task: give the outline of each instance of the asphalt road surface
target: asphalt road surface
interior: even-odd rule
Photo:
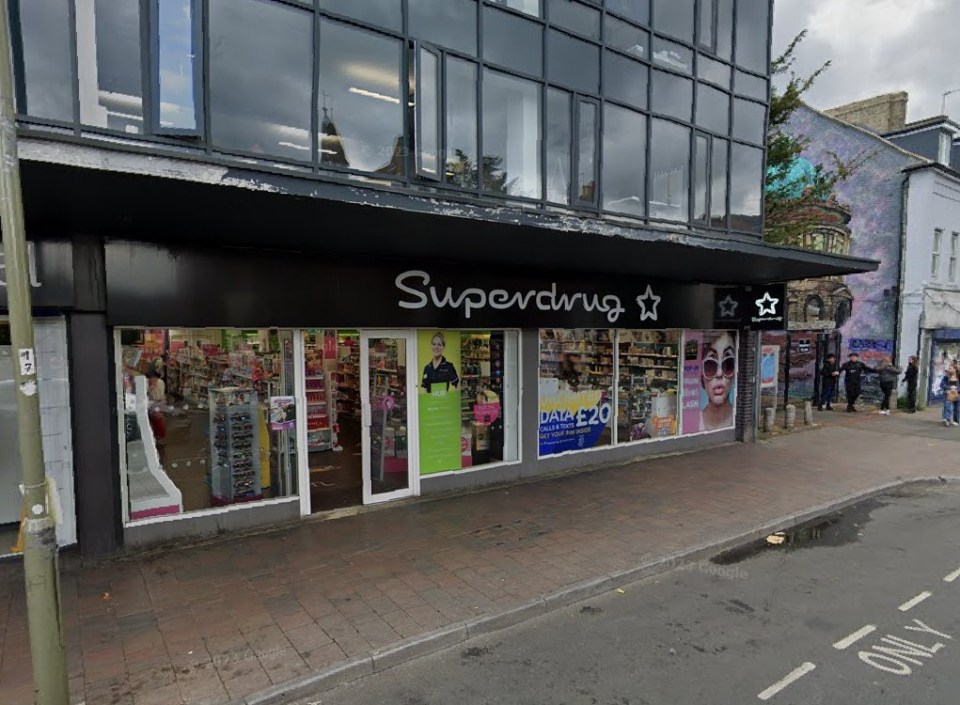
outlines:
[[[673,571],[494,634],[317,695],[305,701],[325,705],[463,705],[659,705],[769,702],[776,705],[830,703],[956,705],[960,700],[960,485],[908,488],[847,510],[823,524],[787,535],[780,546],[767,544],[705,562],[678,566]]]

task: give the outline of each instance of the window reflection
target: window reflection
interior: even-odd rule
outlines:
[[[158,49],[157,66],[159,74],[159,127],[168,129],[197,130],[197,120],[197,106],[196,65],[199,48],[194,46],[195,24],[199,19],[194,16],[195,0],[158,0],[158,25],[157,29]]]
[[[698,84],[697,89],[696,124],[700,127],[726,136],[729,130],[729,121],[730,99],[728,94],[703,84]]]
[[[693,81],[665,72],[653,70],[652,74],[651,109],[655,112],[671,116],[687,121],[691,120],[693,92]]]
[[[756,143],[763,143],[765,124],[765,107],[760,104],[734,98],[734,116],[733,135],[737,138]]]
[[[596,199],[596,148],[597,108],[596,104],[580,100],[579,105],[578,144],[578,169],[577,190],[579,200],[583,202],[594,203]]]
[[[568,204],[570,200],[571,148],[572,143],[571,98],[569,93],[554,89],[547,89],[547,132],[546,139],[547,161],[547,199],[555,203]]]
[[[614,12],[624,17],[645,25],[649,25],[650,13],[650,4],[649,0],[606,0],[606,6],[609,11]]]
[[[263,0],[209,0],[210,88],[211,129],[213,145],[224,149],[310,161],[310,129],[312,74],[313,17],[311,13]]]
[[[19,3],[20,26],[22,39],[23,79],[26,89],[26,105],[17,106],[20,111],[36,118],[66,121],[74,121],[71,34],[68,3],[61,0],[26,0]]]
[[[600,40],[600,12],[574,0],[549,0],[549,20],[551,25],[563,28],[580,34],[595,40]]]
[[[735,87],[737,93],[752,98],[766,102],[768,99],[768,85],[765,79],[745,73],[740,71],[736,71],[735,80],[736,80]]]
[[[698,43],[703,46],[708,48],[712,48],[714,44],[714,14],[715,0],[700,0],[699,9],[699,24]]]
[[[693,220],[704,223],[707,219],[707,200],[709,177],[709,153],[708,138],[697,134],[695,139],[694,154],[694,201]]]
[[[597,46],[551,29],[548,34],[548,76],[552,82],[564,84],[582,92],[597,93],[599,89],[599,50]]]
[[[477,55],[477,6],[475,0],[407,0],[409,32],[413,37],[472,55]],[[355,4],[358,0],[343,0]]]
[[[693,59],[693,51],[678,44],[654,37],[653,42],[653,58],[654,62],[678,72],[688,74],[692,74]]]
[[[762,168],[764,154],[760,149],[734,143],[731,147],[730,192],[730,227],[735,230],[760,234],[761,229],[762,186],[763,180]]]
[[[606,98],[622,101],[639,108],[647,108],[647,89],[649,70],[645,65],[609,51],[604,51],[604,94]]]
[[[640,216],[645,214],[646,118],[641,114],[607,103],[603,107],[604,124],[602,150],[603,206],[605,210]]]
[[[120,3],[109,0],[79,0],[76,4],[77,63],[81,121],[87,125],[109,128],[131,133],[143,133],[142,83],[140,40],[140,15],[138,3]]]
[[[739,0],[737,9],[736,44],[736,64],[765,75],[769,70],[767,54],[768,50],[769,12],[769,0]]]
[[[621,50],[639,58],[648,58],[649,44],[649,33],[630,24],[607,15],[605,21],[605,42],[607,46]]]
[[[651,130],[651,189],[649,209],[649,217],[678,221],[688,221],[689,192],[690,130],[685,127],[659,119],[652,119]]]
[[[711,151],[710,198],[710,224],[714,227],[726,227],[727,215],[727,171],[729,142],[714,138]]]
[[[447,141],[446,158],[446,174],[448,181],[465,188],[476,188],[478,184],[477,141],[477,68],[474,63],[447,56],[446,63],[446,137]]]
[[[539,153],[540,135],[540,87],[536,83],[485,69],[483,81],[483,186],[487,191],[531,198],[541,198],[541,174]]]
[[[734,0],[717,0],[716,54],[720,57],[727,60],[732,59],[733,23]]]
[[[697,74],[700,79],[713,83],[727,89],[730,89],[731,83],[731,66],[708,58],[702,54],[698,56],[697,65]]]
[[[400,69],[401,59],[401,41],[325,20],[320,27],[319,83],[320,155],[322,163],[390,175],[401,175],[403,171],[403,112]],[[434,136],[432,168],[436,171],[437,142]]]
[[[694,26],[694,0],[653,0],[653,12],[654,26],[656,30],[683,40],[692,42]]]
[[[418,56],[420,74],[418,88],[419,92],[415,97],[419,124],[417,138],[418,169],[423,175],[439,179],[440,121],[440,59],[438,54],[421,47]]]
[[[497,4],[517,10],[538,17],[542,16],[541,4],[541,0],[489,0],[492,4]]]
[[[483,50],[484,60],[521,72],[538,76],[542,75],[542,30],[539,24],[493,8],[484,7],[484,43]]]
[[[397,31],[402,31],[402,4],[396,0],[320,0],[320,8],[349,17]]]

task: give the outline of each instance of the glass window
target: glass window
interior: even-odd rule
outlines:
[[[951,236],[951,242],[949,262],[948,273],[948,278],[951,283],[955,283],[957,279],[957,264],[958,256],[960,256],[960,233],[953,232]]]
[[[440,124],[440,58],[438,54],[421,46],[418,56],[419,65],[418,92],[415,97],[418,123],[417,156],[418,161],[417,166],[418,173],[429,178],[439,178]]]
[[[733,32],[733,22],[734,0],[717,0],[717,11],[716,52],[719,57],[728,60],[732,60]]]
[[[448,181],[464,188],[476,188],[478,184],[477,139],[477,66],[473,63],[448,56],[446,60],[446,176]]]
[[[763,151],[760,149],[732,143],[731,151],[730,188],[730,225],[733,230],[761,234],[761,219],[763,176]]]
[[[77,62],[81,120],[84,124],[134,133],[144,133],[143,118],[139,4],[95,0],[91,2],[81,2],[76,5]]]
[[[708,48],[712,48],[714,44],[714,16],[715,0],[700,0],[699,7],[699,18],[698,43],[703,46]]]
[[[617,443],[626,443],[654,438],[678,435],[678,421],[679,353],[680,331],[632,330],[619,330],[618,338]]]
[[[540,135],[541,113],[540,86],[536,83],[486,69],[483,76],[483,117],[482,121],[483,167],[483,187],[488,191],[537,199],[541,198]]]
[[[579,106],[578,143],[578,170],[577,187],[578,197],[581,202],[596,203],[596,183],[597,165],[596,160],[597,146],[596,142],[597,122],[597,104],[581,100]]]
[[[402,175],[404,170],[403,117],[401,70],[401,42],[382,35],[323,20],[320,27],[319,80],[320,157],[322,163],[390,175]],[[439,138],[434,134],[432,143],[425,146],[432,149],[432,168],[436,170],[436,152]],[[435,110],[437,97],[434,83],[433,94],[427,100]],[[427,126],[436,129],[435,111]]]
[[[642,109],[647,108],[647,93],[649,70],[647,66],[610,51],[604,51],[604,94],[606,98],[612,99],[624,102]]]
[[[556,203],[569,204],[570,196],[571,153],[573,140],[571,110],[571,96],[567,92],[549,88],[547,92],[547,133],[546,138],[547,160],[547,200]]]
[[[320,7],[325,10],[397,31],[402,31],[402,4],[394,0],[363,0],[359,2],[355,0],[320,0]]]
[[[600,23],[601,13],[595,9],[573,0],[549,0],[549,20],[551,25],[563,28],[595,40],[600,40]]]
[[[648,53],[650,42],[649,33],[630,24],[607,15],[605,19],[605,42],[607,46],[621,50],[639,58],[649,58]]]
[[[937,279],[939,275],[939,270],[940,254],[942,243],[943,229],[935,229],[934,233],[932,254],[931,267],[931,279]]]
[[[693,97],[693,81],[661,71],[653,70],[652,74],[651,109],[655,112],[672,116],[687,121],[691,121]]]
[[[714,227],[726,228],[727,204],[727,173],[729,145],[727,141],[713,138],[710,163],[710,224]]]
[[[74,120],[72,50],[69,3],[59,0],[22,0],[18,3],[22,43],[23,79],[25,90],[26,105],[18,105],[18,111],[37,118],[72,122]]]
[[[605,210],[639,216],[644,216],[645,210],[646,118],[641,114],[607,103],[603,109],[603,143],[602,180],[603,206]]]
[[[200,78],[198,69],[200,65],[198,40],[200,35],[195,26],[199,19],[195,13],[198,6],[194,0],[159,0],[157,8],[157,52],[155,85],[159,86],[158,106],[154,108],[160,130],[179,130],[196,131],[199,127],[197,110],[200,104],[199,93]]]
[[[768,56],[769,8],[769,0],[739,0],[737,8],[736,45],[736,63],[740,66],[765,75],[769,72]]]
[[[422,475],[463,470],[491,463],[518,460],[518,444],[518,335],[516,331],[480,330],[447,330],[426,329],[417,331],[417,368],[422,369],[424,382],[417,393],[420,442],[420,471]],[[446,374],[438,375],[433,370],[443,370],[441,362],[446,361]],[[454,378],[434,381],[428,385],[428,380],[439,377]],[[387,447],[389,459],[390,442]]]
[[[693,61],[693,51],[678,44],[654,37],[653,42],[653,62],[685,74],[692,75]]]
[[[755,143],[760,143],[764,142],[765,121],[766,111],[763,105],[739,99],[734,99],[733,132],[734,137]]]
[[[690,129],[664,120],[652,119],[651,130],[651,187],[649,211],[649,217],[678,221],[689,221],[689,173],[690,151]]]
[[[311,13],[264,0],[209,0],[210,62],[210,100],[212,141],[217,148],[309,161],[311,148],[310,127],[312,80],[313,17]]]
[[[726,136],[729,131],[729,121],[730,99],[728,94],[702,84],[698,84],[697,91],[696,124],[700,127]]]
[[[542,28],[538,23],[489,7],[484,7],[484,44],[483,48],[484,60],[521,72],[538,76],[542,75]]]
[[[545,456],[611,445],[613,426],[614,332],[610,330],[580,329],[541,329],[540,334],[539,402],[539,456]]]
[[[409,32],[413,37],[472,55],[477,55],[477,6],[475,0],[407,0]],[[343,0],[354,4],[357,0]]]
[[[599,67],[599,50],[597,46],[551,29],[548,33],[548,77],[551,82],[564,84],[578,91],[588,93],[597,93],[599,89],[600,74]]]
[[[540,17],[542,13],[541,6],[541,0],[488,0],[489,2],[511,8],[535,16]]]
[[[730,89],[731,81],[731,66],[710,59],[702,54],[698,56],[697,65],[697,75],[702,80],[708,81],[727,89]]]
[[[271,398],[295,396],[292,331],[272,330],[172,329],[158,330],[121,330],[122,366],[117,372],[125,432],[122,457],[131,520],[177,515],[208,509],[297,494],[298,452],[295,403],[285,406],[271,405]]]
[[[698,134],[695,138],[694,167],[694,201],[693,220],[700,222],[707,222],[707,202],[709,178],[709,141],[707,137]]]
[[[650,15],[650,0],[606,0],[606,7],[608,11],[616,13],[624,17],[645,25],[649,25]]]
[[[768,84],[766,79],[744,73],[738,70],[735,74],[735,89],[737,93],[747,97],[766,102],[768,101]]]
[[[694,24],[694,0],[653,0],[653,23],[656,30],[689,42],[693,42]]]

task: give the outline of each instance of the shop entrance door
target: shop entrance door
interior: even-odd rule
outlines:
[[[413,332],[397,331],[362,331],[360,345],[362,423],[363,494],[364,505],[416,495],[419,490],[416,433],[416,410],[413,403],[416,398],[415,351],[415,340]]]

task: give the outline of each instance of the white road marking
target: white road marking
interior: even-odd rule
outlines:
[[[800,666],[789,674],[784,678],[758,694],[758,698],[764,701],[768,700],[792,683],[816,668],[815,664],[809,662],[805,662]]]
[[[904,612],[909,610],[932,595],[932,593],[928,591],[923,591],[913,598],[899,606],[899,610]]]
[[[944,582],[952,582],[957,579],[960,575],[960,568],[947,575],[943,578]]]
[[[845,649],[860,640],[860,639],[876,630],[876,625],[867,625],[862,628],[852,633],[846,637],[834,643],[833,647],[839,650]]]

